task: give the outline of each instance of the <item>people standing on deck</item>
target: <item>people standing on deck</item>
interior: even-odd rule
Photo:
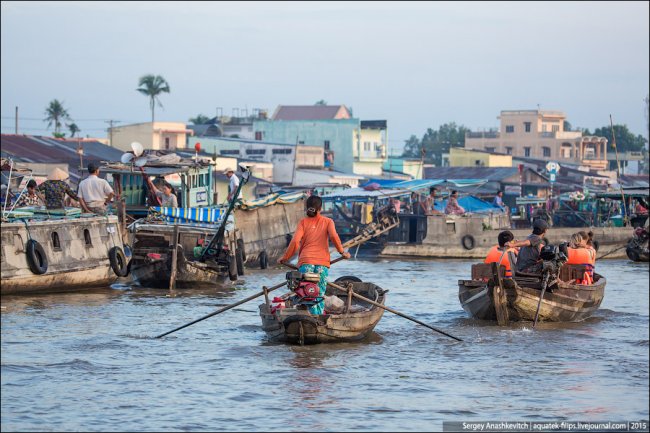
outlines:
[[[21,196],[16,203],[16,207],[39,206],[43,204],[43,199],[38,195],[36,191],[37,187],[37,183],[34,179],[30,179],[26,185],[27,189],[27,193]]]
[[[511,252],[516,256],[518,252],[515,248],[507,248],[506,244],[514,239],[514,235],[509,231],[501,231],[498,236],[498,245],[493,246],[489,251],[484,261],[485,264],[496,263],[499,265],[503,265],[506,269],[505,276],[507,278],[512,278],[512,265],[510,261],[509,254]]]
[[[66,194],[73,199],[78,201],[79,199],[77,195],[66,182],[70,175],[65,171],[57,167],[52,170],[45,181],[38,187],[38,191],[43,192],[45,196],[45,202],[47,209],[63,209]]]
[[[171,184],[164,180],[160,191],[152,182],[153,190],[161,202],[160,207],[171,207],[173,208],[178,207],[178,203],[176,195],[174,190]]]
[[[101,215],[106,215],[106,205],[111,201],[114,196],[114,191],[107,181],[98,177],[99,173],[99,167],[94,163],[89,163],[88,168],[89,176],[79,183],[78,195],[81,206],[85,211]]]
[[[412,213],[416,215],[426,215],[427,213],[425,204],[422,200],[421,201],[419,196],[416,192],[412,192],[411,195],[411,199]]]
[[[548,225],[544,220],[538,219],[533,222],[533,232],[525,240],[521,241],[513,240],[505,244],[509,248],[520,248],[517,263],[517,271],[522,272],[540,274],[542,270],[542,262],[540,259],[540,254],[543,243],[542,241],[546,234],[548,229]]]
[[[425,204],[426,214],[429,215],[440,215],[443,213],[435,209],[435,201],[436,189],[435,187],[431,187],[429,191],[429,195],[427,196],[425,200]]]
[[[300,273],[315,273],[320,275],[319,288],[319,302],[310,307],[310,313],[318,315],[324,313],[324,300],[330,264],[329,241],[331,240],[338,252],[346,259],[350,259],[350,254],[344,250],[332,219],[325,217],[321,215],[322,201],[320,197],[312,195],[306,200],[307,216],[300,221],[293,237],[285,253],[278,261],[281,264],[289,261],[298,250],[299,258],[298,265]]]
[[[446,206],[445,213],[447,214],[462,215],[466,212],[464,208],[458,204],[458,194],[456,190],[453,190],[450,195]]]
[[[227,168],[223,173],[228,177],[230,181],[229,183],[228,194],[227,198],[228,202],[232,201],[234,197],[235,200],[241,196],[241,192],[235,197],[236,193],[240,183],[239,179],[232,168]]]

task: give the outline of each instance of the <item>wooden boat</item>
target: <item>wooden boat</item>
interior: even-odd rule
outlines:
[[[345,312],[319,315],[311,315],[307,309],[290,307],[276,309],[270,301],[259,306],[263,329],[271,341],[285,342],[301,344],[311,344],[361,340],[369,336],[383,315],[383,309],[349,296],[344,311]],[[385,301],[386,291],[371,282],[351,282],[354,292],[383,305]],[[329,286],[326,295],[330,296],[335,293]]]
[[[633,237],[629,240],[626,246],[626,254],[629,259],[636,262],[650,262],[649,240],[648,227],[637,227],[635,229]]]
[[[539,302],[542,286],[542,276],[517,273],[510,279],[501,277],[505,268],[500,267],[498,277],[491,264],[477,264],[472,266],[472,280],[458,280],[460,304],[474,318],[485,320],[497,320],[497,304],[499,280],[506,295],[503,301],[507,310],[507,316],[510,321],[534,320]],[[585,270],[584,266],[563,264],[560,268],[558,278],[550,283],[541,303],[538,320],[557,322],[578,322],[590,317],[599,307],[604,297],[606,279],[595,272],[592,285],[577,284],[576,280],[582,276]]]

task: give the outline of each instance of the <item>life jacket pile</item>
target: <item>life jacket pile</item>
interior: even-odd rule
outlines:
[[[596,253],[593,248],[568,248],[568,259],[567,264],[580,265],[584,265],[586,269],[581,279],[576,279],[576,284],[589,285],[593,284],[594,269],[595,263]]]

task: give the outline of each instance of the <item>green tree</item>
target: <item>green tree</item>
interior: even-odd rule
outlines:
[[[318,100],[314,105],[327,105],[327,101],[326,101],[322,99]]]
[[[55,134],[59,134],[62,124],[62,120],[69,120],[70,117],[67,111],[63,106],[62,102],[58,101],[58,99],[53,99],[49,104],[45,111],[47,117],[43,120],[48,122],[48,129],[53,123],[55,127]]]
[[[640,134],[635,136],[631,133],[626,125],[614,125],[614,130],[616,141],[616,146],[619,153],[630,151],[638,151],[642,150],[647,142],[647,139]],[[611,126],[605,126],[600,128],[596,128],[593,134],[589,133],[589,129],[585,131],[585,135],[594,135],[607,138],[608,142],[608,149],[614,151],[614,144]]]
[[[200,114],[193,118],[190,118],[189,121],[190,122],[195,125],[201,125],[206,124],[210,122],[211,118],[208,117],[202,114]]]
[[[65,138],[65,133],[58,132],[54,132],[53,135],[54,138],[58,138],[60,139]]]
[[[420,158],[424,156],[424,161],[431,162],[439,166],[442,162],[442,154],[448,152],[451,147],[464,147],[465,141],[465,134],[470,130],[464,126],[459,126],[454,122],[442,124],[437,131],[429,127],[418,144],[417,139],[413,136],[406,141],[404,155],[406,157],[411,157]]]
[[[80,130],[78,126],[74,122],[66,125],[68,128],[70,132],[70,137],[73,138]]]
[[[572,126],[570,122],[566,120],[564,120],[563,125],[564,131],[570,131],[572,130]]]
[[[139,86],[136,90],[150,98],[150,105],[152,116],[152,124],[155,120],[154,111],[156,103],[159,107],[164,108],[158,97],[161,93],[170,93],[170,87],[166,80],[162,76],[149,74],[141,77],[139,80]]]

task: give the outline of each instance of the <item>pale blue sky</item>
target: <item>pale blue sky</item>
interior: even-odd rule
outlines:
[[[20,107],[20,133],[49,134],[43,121],[45,107],[54,98],[61,100],[85,135],[106,137],[104,120],[115,119],[127,124],[151,120],[147,98],[135,91],[139,77],[152,72],[168,79],[172,92],[161,96],[164,109],[156,109],[156,120],[183,121],[200,113],[213,116],[218,106],[228,115],[235,108],[267,108],[271,113],[278,104],[311,104],[320,99],[352,107],[356,118],[388,120],[390,146],[400,146],[412,133],[421,136],[427,128],[453,121],[475,130],[498,126],[498,112],[507,109],[544,109],[564,111],[573,126],[593,128],[608,124],[611,113],[616,123],[626,124],[636,134],[647,134],[643,100],[649,88],[649,2],[413,2],[287,2],[150,2],[1,2],[1,108],[3,133],[13,133],[15,105]]]

